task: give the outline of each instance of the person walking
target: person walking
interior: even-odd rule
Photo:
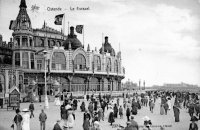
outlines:
[[[114,118],[117,118],[118,112],[118,108],[116,103],[114,106]]]
[[[34,117],[33,110],[34,112],[34,105],[32,100],[31,103],[29,106],[29,111],[31,112],[30,117],[30,118]]]
[[[23,120],[22,121],[22,130],[30,130],[30,114],[28,112],[30,111],[26,108],[25,108],[21,111],[25,113],[22,115]]]
[[[89,117],[85,117],[87,118],[83,121],[83,130],[89,130],[90,124]]]
[[[60,125],[60,120],[57,120],[57,122],[54,126],[53,130],[62,130],[61,126]]]
[[[13,120],[16,125],[17,130],[21,130],[22,128],[22,124],[21,124],[23,119],[21,115],[20,114],[19,115],[20,111],[19,109],[16,109],[16,114],[14,118],[14,120]]]
[[[123,110],[122,106],[120,106],[119,111],[120,119],[124,118],[123,117]]]
[[[164,106],[165,114],[166,116],[167,114],[167,112],[169,108],[169,106],[167,102],[165,102],[163,108]]]
[[[40,115],[39,114],[40,127],[41,130],[45,130],[45,125],[47,117],[47,115],[45,114],[43,109],[42,108]]]
[[[133,128],[130,130],[139,130],[139,128],[138,123],[134,120],[134,116],[132,114],[131,118],[130,122],[131,122],[130,126]]]
[[[175,122],[179,122],[179,118],[180,112],[179,107],[176,105],[174,105],[173,108],[175,120]]]
[[[131,113],[130,110],[129,106],[126,111],[127,121],[130,121],[130,117],[129,119]]]

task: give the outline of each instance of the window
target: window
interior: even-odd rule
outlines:
[[[34,39],[36,40],[34,41],[36,41],[35,44],[36,47],[44,47],[44,39],[38,37]]]
[[[111,59],[109,58],[106,59],[107,67],[106,68],[107,72],[111,72],[112,71],[111,64]]]
[[[97,69],[95,70],[99,71],[101,70],[101,63],[100,56],[94,56],[94,64],[95,68],[93,69]]]
[[[74,68],[78,70],[85,70],[86,68],[86,60],[84,56],[82,54],[78,54],[78,56],[77,54],[74,60]]]
[[[52,70],[65,70],[66,68],[66,60],[65,56],[63,52],[54,52],[53,56],[52,57]]]
[[[29,81],[27,76],[24,76],[24,85],[28,85],[28,81]]]
[[[28,41],[26,36],[22,36],[22,46],[28,47]]]
[[[114,72],[117,73],[118,71],[118,64],[117,60],[115,60],[114,65]]]
[[[25,69],[29,69],[29,60],[28,56],[29,58],[28,52],[23,52],[22,55],[22,67]]]
[[[20,37],[16,37],[16,42],[18,43],[16,43],[19,48],[20,44]]]
[[[16,53],[15,54],[15,65],[21,66],[20,65],[20,53],[18,52]]]
[[[37,60],[37,69],[40,70],[42,69],[42,60]]]
[[[34,66],[34,53],[31,53],[31,58],[30,56],[31,60],[31,69],[32,69],[36,68]]]
[[[32,45],[32,41],[33,41],[31,37],[29,37],[29,39],[30,47],[34,46]]]
[[[3,75],[0,75],[0,92],[3,92],[3,89],[4,79]]]

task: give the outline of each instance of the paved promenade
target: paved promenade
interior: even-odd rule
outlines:
[[[176,123],[175,123],[173,114],[173,110],[169,110],[168,115],[160,115],[160,109],[158,101],[157,101],[155,106],[154,113],[149,112],[149,107],[142,107],[142,109],[138,111],[138,113],[135,117],[135,119],[141,127],[143,125],[143,121],[142,119],[145,115],[149,116],[152,121],[153,126],[152,130],[161,130],[158,126],[162,125],[166,125],[165,130],[188,130],[189,126],[190,120],[189,114],[187,112],[185,108],[181,109],[180,122]],[[49,103],[50,106],[48,110],[44,110],[47,115],[46,130],[52,130],[54,125],[55,124],[57,119],[60,119],[60,108],[59,106],[55,106],[53,102]],[[16,112],[12,110],[0,109],[0,130],[11,130],[11,126],[15,113]],[[40,130],[39,117],[40,112],[43,107],[44,103],[34,103],[35,107],[35,109],[34,113],[35,117],[31,119],[31,130]],[[121,125],[126,126],[126,116],[123,117],[125,118],[121,119],[116,119],[113,127],[108,123],[106,118],[105,120],[100,122],[100,127],[101,125],[102,130],[117,130],[116,126],[120,124]],[[82,130],[83,117],[83,113],[80,110],[80,105],[82,101],[82,99],[78,104],[78,109],[75,113],[76,116],[74,128],[70,129],[73,130]],[[24,108],[28,108],[29,104],[30,103],[22,103],[21,106],[21,110]],[[200,126],[200,120],[197,125]],[[86,102],[86,108],[88,103],[89,102]],[[173,100],[171,102],[173,105]],[[124,110],[124,115],[125,115],[125,111]],[[139,129],[142,130],[142,128]]]

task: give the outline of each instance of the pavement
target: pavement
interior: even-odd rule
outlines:
[[[150,113],[149,107],[142,107],[139,111],[138,109],[138,114],[133,117],[135,117],[135,121],[137,121],[139,126],[140,126],[140,130],[142,130],[143,122],[143,117],[147,116],[151,119],[152,123],[152,130],[160,130],[160,125],[164,126],[165,130],[188,130],[189,128],[190,119],[189,114],[188,114],[186,109],[182,108],[180,111],[180,122],[175,122],[173,111],[171,108],[170,112],[169,110],[167,115],[160,115],[160,106],[158,102],[159,101],[156,101],[155,106],[154,113]],[[49,109],[44,110],[47,115],[46,128],[46,130],[52,130],[55,123],[56,123],[57,119],[60,119],[60,106],[55,106],[53,102],[49,102]],[[12,123],[12,121],[15,115],[15,111],[11,109],[7,111],[7,109],[3,108],[5,109],[0,109],[0,130],[11,130],[12,128],[10,127]],[[31,124],[30,125],[31,130],[40,130],[39,114],[41,113],[41,109],[45,108],[44,107],[44,102],[40,103],[34,103],[35,109],[34,113],[35,117],[30,119]],[[108,123],[108,119],[104,119],[106,120],[100,122],[100,126],[102,130],[117,130],[119,125],[126,126],[126,122],[127,120],[125,114],[125,109],[124,111],[124,115],[123,119],[119,119],[119,115],[118,117],[115,121],[113,126],[112,126]],[[83,122],[83,113],[80,109],[80,105],[83,100],[80,100],[80,102],[78,102],[78,108],[75,112],[76,120],[75,118],[75,123],[74,127],[69,130],[83,130],[82,126]],[[24,108],[28,108],[28,107],[30,103],[21,103],[20,106],[21,111]],[[175,99],[172,99],[171,104],[173,104],[174,100]],[[200,126],[200,120],[197,125]],[[88,104],[86,100],[86,108]]]

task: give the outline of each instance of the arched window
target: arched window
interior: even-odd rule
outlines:
[[[31,53],[31,58],[30,56],[31,60],[31,69],[35,69],[34,63],[35,64],[34,62],[35,58],[34,57],[34,53]]]
[[[29,57],[28,52],[23,52],[22,55],[22,67],[26,69],[30,68],[29,67]]]
[[[81,54],[77,54],[74,60],[74,68],[77,70],[85,70],[86,68],[86,61],[85,57]]]
[[[107,66],[106,70],[108,71],[106,72],[111,72],[112,70],[111,63],[111,59],[109,58],[106,59]]]
[[[117,73],[118,71],[118,64],[117,60],[115,60],[114,65],[114,72]]]
[[[0,92],[3,92],[4,80],[4,76],[2,75],[0,75]]]
[[[94,69],[98,71],[102,70],[101,69],[101,61],[100,56],[94,56]]]
[[[15,53],[15,65],[21,66],[20,65],[20,53]]]
[[[27,36],[22,36],[22,46],[28,47],[28,40]]]
[[[66,68],[66,60],[65,56],[63,52],[54,52],[53,56],[52,57],[52,70],[65,70]]]

